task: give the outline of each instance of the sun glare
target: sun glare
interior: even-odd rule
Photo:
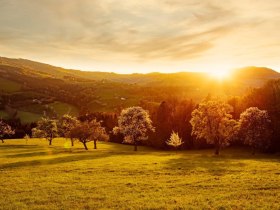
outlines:
[[[209,72],[209,76],[212,78],[220,81],[225,80],[230,78],[231,72],[232,71],[224,70],[213,70]]]

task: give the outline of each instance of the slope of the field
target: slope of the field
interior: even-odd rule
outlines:
[[[259,209],[280,209],[280,198],[280,157],[276,155],[250,155],[250,151],[233,149],[223,150],[221,156],[215,157],[210,150],[192,151],[158,151],[148,148],[140,147],[138,152],[133,152],[132,146],[99,142],[97,151],[92,149],[93,145],[89,145],[90,150],[86,152],[78,142],[74,147],[70,149],[70,143],[64,139],[54,139],[54,146],[48,147],[46,141],[41,139],[32,139],[27,142],[22,140],[7,140],[5,144],[0,144],[0,209],[114,209]]]

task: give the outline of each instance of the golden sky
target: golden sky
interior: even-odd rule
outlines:
[[[134,0],[0,0],[0,56],[30,59],[68,68],[126,73],[139,72],[143,73],[150,72],[206,71],[223,70],[250,65],[270,67],[280,71],[280,0],[148,0],[144,1]]]

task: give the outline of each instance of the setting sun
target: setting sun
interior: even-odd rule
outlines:
[[[231,74],[231,71],[223,70],[214,70],[210,72],[209,71],[209,76],[214,79],[221,80],[229,79]]]

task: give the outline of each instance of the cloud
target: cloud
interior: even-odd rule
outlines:
[[[44,61],[53,60],[67,60],[75,58],[77,63],[85,62],[85,57],[89,60],[95,60],[91,64],[101,66],[106,62],[116,62],[120,64],[126,62],[142,63],[155,62],[169,63],[173,67],[175,63],[181,63],[186,62],[191,66],[199,66],[199,63],[205,62],[220,56],[226,56],[230,59],[245,63],[246,59],[251,62],[255,58],[262,58],[262,52],[254,52],[255,48],[262,46],[264,59],[263,63],[275,65],[276,61],[266,55],[275,55],[279,49],[279,41],[280,33],[277,27],[280,22],[280,2],[276,0],[257,1],[249,0],[230,0],[226,2],[218,0],[152,0],[146,1],[118,0],[39,0],[0,0],[0,50],[8,56],[22,56],[27,55],[31,58],[41,55]],[[238,59],[238,55],[243,55],[242,59]]]

